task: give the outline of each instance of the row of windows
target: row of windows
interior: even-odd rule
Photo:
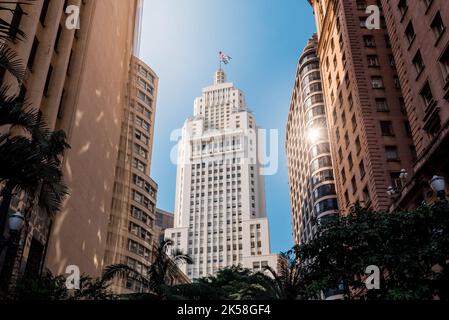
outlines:
[[[146,229],[130,221],[129,224],[129,232],[134,235],[140,238],[148,243],[151,243],[152,239],[152,236],[150,232]]]
[[[138,208],[133,206],[131,206],[131,208],[130,213],[132,217],[138,220],[151,227],[153,227],[154,223],[154,219],[149,216],[151,215],[149,215]]]
[[[135,190],[132,190],[132,199],[143,206],[148,209],[152,209],[154,205],[149,198],[148,198],[139,192]]]
[[[130,239],[128,239],[128,250],[142,257],[148,261],[150,261],[151,257],[151,253],[149,249],[142,245]]]

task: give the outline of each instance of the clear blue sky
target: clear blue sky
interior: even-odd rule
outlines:
[[[248,106],[255,114],[258,125],[265,129],[280,129],[279,171],[276,175],[266,177],[267,210],[271,232],[271,246],[273,252],[285,251],[293,245],[287,172],[284,146],[285,129],[298,57],[315,28],[313,14],[307,0],[187,0],[145,0],[142,37],[141,59],[152,67],[160,77],[156,116],[155,135],[151,176],[159,184],[158,207],[173,212],[175,193],[176,167],[170,161],[170,152],[174,143],[169,141],[171,131],[182,126],[186,118],[192,115],[194,98],[200,95],[203,87],[212,84],[214,73],[218,66],[217,54],[222,50],[234,59],[225,69],[229,80],[238,88],[245,92]]]

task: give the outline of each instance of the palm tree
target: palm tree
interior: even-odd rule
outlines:
[[[25,70],[20,59],[14,50],[10,46],[11,42],[18,40],[22,40],[26,39],[26,35],[19,27],[16,23],[10,22],[0,19],[0,68],[10,72],[20,84],[23,80],[25,74]],[[14,1],[2,1],[0,4],[0,12],[9,12],[14,16],[24,13],[23,12],[20,5],[27,5],[31,4],[36,0],[23,0],[18,2]]]
[[[280,253],[280,261],[278,265],[277,271],[268,266],[264,268],[268,275],[263,279],[265,280],[263,286],[272,294],[271,299],[278,300],[294,300],[303,299],[305,294],[304,289],[301,284],[301,266],[299,257],[299,253],[295,248],[285,253]]]
[[[38,194],[40,195],[37,204],[51,214],[58,212],[67,193],[67,188],[64,183],[60,160],[59,158],[69,146],[66,141],[65,133],[61,131],[52,132],[43,127],[42,121],[39,121],[39,125],[36,125],[32,133],[31,138],[20,135],[15,136],[7,135],[0,136],[0,183],[5,184],[2,193],[3,198],[0,208],[0,217],[4,219],[8,212],[11,200],[16,192],[25,192],[28,198],[28,205],[26,209],[25,216],[31,212],[34,208],[36,198]]]
[[[0,127],[6,127],[5,134],[0,134],[0,184],[3,188],[1,193],[2,199],[0,207],[0,232],[3,230],[10,204],[15,192],[25,191],[31,201],[28,206],[29,211],[34,208],[34,200],[38,192],[42,190],[39,200],[39,206],[45,208],[50,214],[58,211],[62,201],[68,191],[62,180],[62,175],[59,158],[68,146],[63,131],[50,132],[46,127],[37,110],[28,105],[17,95],[9,95],[9,86],[1,85],[0,90]],[[16,39],[23,40],[26,36],[17,24],[0,19],[0,67],[12,74],[20,84],[23,80],[25,71],[21,61],[13,50],[8,45]],[[32,4],[35,0],[23,0],[18,2],[14,1],[3,1],[0,5],[0,12],[7,11],[14,15],[22,10],[20,5]],[[25,129],[27,135],[13,135],[11,130],[17,127]]]
[[[21,239],[19,247],[8,248],[7,255],[0,276],[0,286],[7,290],[10,284],[15,282],[10,280],[13,273],[21,263],[22,253],[28,234],[30,219],[36,206],[44,210],[50,217],[59,211],[65,198],[68,193],[68,189],[64,183],[60,160],[60,158],[68,146],[65,135],[62,131],[51,132],[44,127],[43,123],[40,119],[29,137],[21,135],[14,136],[6,135],[1,138],[0,149],[0,184],[4,185],[2,192],[2,202],[0,206],[0,230],[4,230],[11,201],[16,193],[24,192],[26,196],[24,215],[25,219],[25,225],[19,237]]]
[[[145,275],[128,266],[123,264],[117,264],[106,267],[102,277],[105,282],[114,278],[123,278],[128,277],[137,280],[147,287],[151,293],[156,295],[157,299],[164,300],[173,294],[173,279],[175,279],[179,271],[178,265],[183,263],[192,264],[193,260],[190,256],[183,253],[179,250],[172,250],[171,255],[166,254],[173,245],[173,241],[169,239],[165,239],[153,252],[153,262]]]
[[[25,34],[16,26],[0,18],[0,40],[5,41],[9,41],[14,40],[16,34],[20,38],[25,38]],[[17,5],[30,4],[35,0],[23,0],[19,2],[15,1],[3,1],[0,5],[0,12],[9,12],[13,14],[13,15],[17,13],[17,10],[20,10]]]

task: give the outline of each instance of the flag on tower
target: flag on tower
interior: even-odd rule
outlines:
[[[228,64],[232,58],[228,55],[227,56],[224,52],[220,51],[219,53],[219,57],[220,61],[224,63],[224,64]]]

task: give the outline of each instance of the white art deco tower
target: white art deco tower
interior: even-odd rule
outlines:
[[[262,270],[266,264],[276,269],[277,255],[270,255],[269,229],[265,206],[264,180],[257,156],[260,152],[260,141],[254,115],[247,109],[243,92],[234,88],[233,84],[226,81],[226,75],[220,68],[215,74],[214,85],[204,88],[202,95],[194,100],[194,116],[186,121],[182,130],[182,136],[178,146],[177,178],[174,228],[166,230],[165,237],[173,240],[175,247],[190,255],[194,259],[194,264],[181,266],[182,270],[192,279],[215,274],[220,269],[237,264],[255,270]]]

